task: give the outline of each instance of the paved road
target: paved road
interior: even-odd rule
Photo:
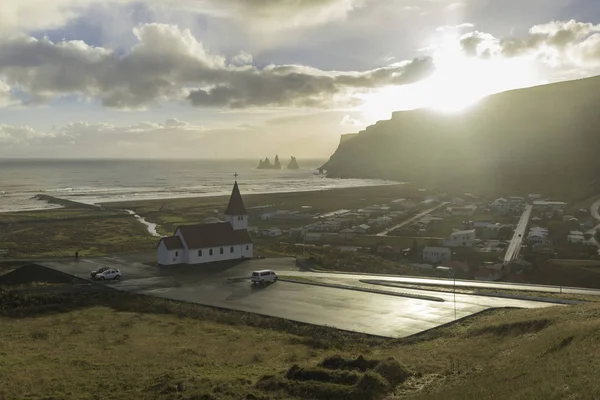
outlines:
[[[294,274],[308,276],[318,275],[331,281],[366,286],[358,281],[369,278],[363,275],[324,274],[298,271],[294,259],[268,259],[247,261],[231,268],[208,271],[202,267],[158,268],[154,266],[137,262],[134,255],[93,259],[42,262],[46,266],[87,279],[90,271],[102,265],[114,266],[122,270],[123,281],[106,283],[118,289],[143,294],[250,312],[314,324],[333,326],[342,329],[390,337],[405,337],[452,321],[456,318],[465,317],[490,308],[507,306],[528,308],[545,307],[550,304],[540,302],[456,294],[456,305],[451,294],[435,295],[444,298],[444,302],[355,291],[285,282],[278,282],[264,288],[252,286],[246,279],[254,269],[273,269],[284,275]],[[422,294],[422,290],[396,289],[404,294],[417,293]],[[371,285],[378,290],[383,288],[378,285]],[[385,288],[389,292],[395,289]]]
[[[531,215],[533,207],[532,205],[526,205],[525,209],[518,224],[516,228],[512,239],[508,247],[504,257],[504,263],[507,264],[516,259],[519,255],[521,248],[522,243],[526,235],[526,231]]]
[[[375,235],[378,236],[385,236],[389,233],[393,231],[401,228],[409,224],[442,207],[450,203],[444,202],[432,208],[422,212],[411,218],[399,224],[385,230]]]
[[[326,279],[332,282],[343,282],[348,279],[357,281],[364,280],[374,280],[408,284],[431,286],[452,286],[456,283],[456,287],[486,289],[491,289],[521,291],[529,292],[533,291],[551,293],[575,294],[596,296],[600,296],[600,289],[593,289],[574,287],[542,285],[530,284],[520,284],[504,282],[479,281],[465,280],[457,280],[441,278],[432,278],[397,276],[392,276],[361,274],[347,274],[297,271],[286,271],[284,275],[293,276],[301,276],[313,278]]]

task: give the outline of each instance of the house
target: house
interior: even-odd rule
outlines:
[[[436,247],[428,246],[423,249],[422,254],[423,261],[434,263],[439,263],[449,261],[451,260],[451,249],[444,247]]]
[[[498,263],[498,264],[482,266],[476,272],[474,276],[475,280],[492,281],[500,280],[507,272],[507,268],[502,263]]]
[[[371,227],[368,225],[364,224],[354,227],[353,229],[355,233],[364,234],[368,233]]]
[[[583,243],[585,242],[585,238],[583,232],[579,231],[570,231],[568,235],[567,234],[567,239],[568,243],[574,244],[577,243]]]
[[[539,227],[535,226],[537,227],[532,227],[529,231],[528,236],[528,240],[531,245],[547,245],[551,243],[548,237],[548,230],[544,228]]]
[[[556,252],[555,251],[554,247],[550,244],[545,244],[541,243],[543,244],[535,244],[532,246],[532,250],[535,254],[552,255]]]
[[[537,208],[541,208],[550,211],[563,211],[567,207],[567,203],[559,201],[534,200],[533,205]]]
[[[459,207],[450,207],[449,210],[450,214],[454,216],[472,216],[475,212],[477,210],[477,206],[475,205],[465,205],[467,206]]]
[[[264,236],[271,237],[275,237],[282,236],[283,233],[281,229],[279,228],[270,228],[262,231],[262,235]]]
[[[503,198],[498,198],[490,204],[491,211],[494,213],[499,214],[504,214],[509,212],[511,206],[507,199]]]
[[[456,197],[451,200],[451,202],[452,204],[457,205],[461,205],[465,203],[465,201],[464,199],[459,197]]]
[[[476,238],[476,232],[474,228],[470,230],[466,230],[458,231],[453,232],[448,238],[444,239],[444,246],[451,247],[470,247],[474,246]]]
[[[302,227],[295,227],[289,229],[288,232],[289,237],[296,238],[300,238],[304,236],[306,232],[306,229]]]
[[[341,238],[348,239],[352,239],[355,237],[355,233],[353,229],[349,228],[348,228],[341,230],[339,233]]]
[[[528,199],[531,200],[536,200],[541,198],[543,196],[540,194],[528,194]]]
[[[304,241],[309,242],[316,242],[321,240],[322,233],[312,232],[306,232],[304,236]]]
[[[525,200],[523,197],[517,196],[510,196],[508,199],[509,202],[513,204],[520,204],[525,202]]]
[[[253,242],[248,232],[248,216],[236,180],[225,213],[227,222],[181,226],[177,228],[173,236],[161,238],[157,246],[158,264],[165,266],[179,264],[198,264],[246,258],[251,258],[253,254]]]
[[[485,228],[491,225],[494,225],[494,221],[484,220],[482,221],[470,221],[469,224],[472,228]]]

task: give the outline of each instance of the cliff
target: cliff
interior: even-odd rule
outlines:
[[[297,161],[296,157],[292,156],[290,161],[288,165],[287,164],[287,169],[294,170],[300,169],[300,167]]]
[[[475,106],[461,113],[450,114],[427,110],[395,112],[390,120],[380,121],[354,136],[343,137],[337,150],[323,167],[330,177],[351,178],[379,178],[414,182],[420,185],[428,185],[442,189],[490,189],[548,193],[577,191],[578,193],[600,191],[597,169],[600,165],[600,114],[597,110],[600,100],[600,77],[590,78],[505,92],[485,98]]]
[[[281,164],[278,155],[276,155],[275,158],[274,162],[272,165],[268,158],[265,158],[265,160],[259,160],[259,164],[257,168],[258,169],[281,169]]]

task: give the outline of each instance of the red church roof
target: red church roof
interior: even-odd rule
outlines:
[[[247,215],[247,211],[241,196],[238,185],[236,180],[234,185],[230,199],[227,207],[224,215]]]

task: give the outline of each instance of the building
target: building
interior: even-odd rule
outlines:
[[[548,238],[548,230],[544,228],[538,227],[532,227],[528,234],[528,242],[532,245],[545,245],[552,244]]]
[[[540,208],[549,211],[563,211],[567,207],[567,203],[559,201],[554,201],[534,200],[533,204],[535,208]]]
[[[468,230],[454,231],[448,238],[444,239],[444,246],[451,247],[471,247],[475,245],[476,233],[475,229]]]
[[[490,208],[493,213],[498,214],[505,214],[509,212],[510,210],[511,205],[506,198],[499,198],[490,204]]]
[[[467,206],[457,207],[450,207],[449,210],[450,214],[454,216],[470,216],[474,215],[475,211],[477,210],[477,206],[475,205],[465,205]]]
[[[423,261],[434,263],[441,263],[446,262],[451,260],[451,249],[444,247],[436,247],[428,246],[423,249],[422,254]]]
[[[500,279],[504,277],[507,272],[507,268],[502,263],[498,263],[498,264],[482,266],[476,272],[474,276],[475,280],[491,281],[495,281]]]
[[[353,229],[355,233],[364,234],[368,233],[371,228],[369,225],[364,224],[354,227]]]
[[[268,237],[275,237],[282,236],[283,233],[281,229],[279,228],[273,227],[275,228],[264,229],[266,230],[261,231],[262,235]]]
[[[236,180],[225,214],[227,222],[181,226],[177,228],[173,236],[160,238],[157,249],[159,265],[192,264],[199,264],[238,259],[249,258],[253,257],[253,242],[248,232],[248,216]]]

